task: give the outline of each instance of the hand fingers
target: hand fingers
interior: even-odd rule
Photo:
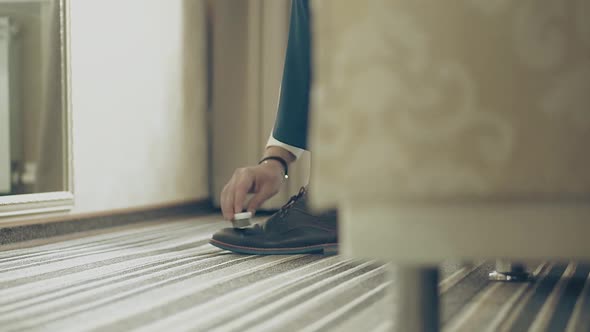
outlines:
[[[246,170],[240,170],[239,174],[235,183],[234,190],[233,208],[235,213],[239,213],[243,211],[245,199],[247,194],[250,190],[253,184],[254,180],[252,175]]]
[[[271,191],[262,189],[261,191],[251,198],[248,204],[247,211],[251,212],[254,214],[259,207],[267,200],[274,195]]]
[[[223,217],[227,220],[231,220],[234,214],[233,207],[233,196],[234,198],[233,191],[233,178],[224,188],[221,194],[220,206],[221,206]]]

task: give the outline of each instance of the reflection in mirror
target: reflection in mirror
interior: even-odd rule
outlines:
[[[64,52],[59,0],[0,0],[0,196],[48,192],[67,191],[66,166],[66,120],[64,72]]]

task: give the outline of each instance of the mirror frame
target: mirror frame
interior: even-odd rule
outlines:
[[[0,224],[3,217],[8,217],[19,216],[29,214],[36,214],[71,210],[74,205],[73,169],[72,126],[71,88],[70,55],[70,0],[57,0],[59,8],[59,39],[60,43],[59,47],[60,53],[61,90],[62,106],[64,114],[63,120],[63,126],[64,130],[62,140],[63,150],[64,180],[63,187],[65,191],[24,194],[0,197]]]

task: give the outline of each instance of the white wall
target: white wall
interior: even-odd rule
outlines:
[[[201,0],[71,0],[71,47],[74,163],[75,213],[140,206],[186,200],[208,198],[208,185],[205,101],[206,96],[204,44],[204,9]]]

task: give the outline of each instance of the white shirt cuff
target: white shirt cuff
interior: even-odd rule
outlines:
[[[267,143],[266,147],[275,146],[280,147],[288,151],[293,154],[296,158],[297,159],[302,155],[305,150],[288,144],[282,142],[274,138],[271,134]]]

